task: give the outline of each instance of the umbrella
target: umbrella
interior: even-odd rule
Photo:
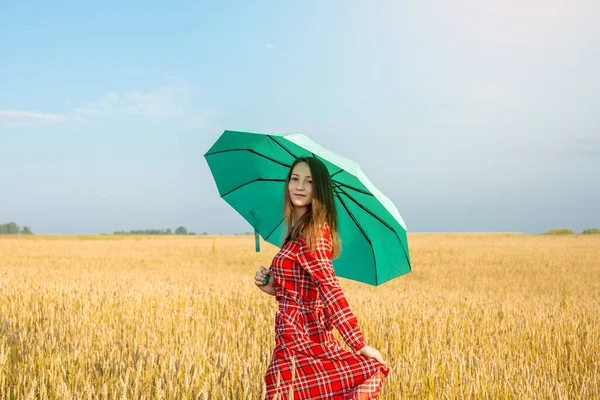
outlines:
[[[224,131],[204,156],[214,177],[220,196],[229,204],[255,229],[256,251],[259,251],[259,234],[265,241],[281,247],[285,228],[283,210],[284,188],[289,169],[296,158],[302,156],[314,156],[325,164],[331,176],[338,215],[338,229],[342,244],[341,253],[332,263],[337,276],[377,286],[396,277],[411,271],[410,261],[405,224],[393,202],[379,191],[365,175],[357,164],[324,148],[302,134],[278,135],[232,131]]]

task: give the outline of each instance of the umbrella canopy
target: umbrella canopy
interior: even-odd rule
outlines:
[[[411,271],[405,223],[394,204],[373,185],[357,164],[322,147],[303,135],[297,134],[281,136],[277,135],[231,131],[225,131],[204,156],[214,177],[220,196],[244,218],[264,240],[281,247],[286,231],[283,214],[285,182],[290,168],[296,158],[302,156],[314,156],[325,164],[331,177],[338,215],[338,229],[342,244],[340,256],[333,261],[336,275],[376,286]]]

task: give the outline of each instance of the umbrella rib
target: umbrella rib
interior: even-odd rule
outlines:
[[[329,176],[331,177],[329,178],[332,178],[333,181],[333,177],[338,174],[344,171],[345,170],[341,169],[339,170],[333,174]]]
[[[336,180],[332,180],[332,182],[338,186],[341,186],[346,188],[351,189],[360,193],[364,194],[374,197],[376,197],[371,193],[362,189],[356,188],[352,186],[342,183]]]
[[[271,135],[267,135],[268,137],[278,145],[295,159],[297,156],[295,155],[288,149],[284,146],[272,136]]]
[[[377,281],[378,279],[376,266],[377,262],[374,251],[372,242],[371,241],[366,234],[363,229],[350,211],[341,197],[338,197],[338,199],[348,214],[362,234],[367,242],[369,243],[372,253],[374,265],[375,277],[375,286],[377,286]]]
[[[336,189],[340,192],[347,197],[362,209],[380,222],[385,226],[392,231],[398,239],[401,244],[402,240],[396,231],[388,224],[359,203],[359,202],[342,189],[338,187]],[[408,262],[409,267],[410,269],[410,260],[403,245],[401,247]],[[338,199],[343,203],[345,208],[347,206],[342,202],[340,194],[338,195]]]
[[[396,233],[394,229],[386,222],[372,212],[361,204],[355,199],[351,196],[345,191],[342,188],[338,187],[337,189],[343,194],[351,200],[364,211],[369,214],[393,232]]]
[[[278,161],[272,158],[259,153],[251,149],[229,149],[227,150],[223,150],[205,154],[205,157],[213,155],[225,153],[229,152],[246,151],[247,151],[254,154],[258,156],[266,159],[283,166],[290,168],[291,166],[292,165],[288,164]]]
[[[269,239],[269,238],[282,223],[283,223],[284,219],[282,219],[279,224],[275,226],[275,227],[264,239],[265,241]]]
[[[258,181],[275,182],[285,182],[285,180],[283,179],[273,179],[259,178],[249,181],[248,181],[229,191],[220,197],[224,197],[241,188],[245,186],[253,183]]]

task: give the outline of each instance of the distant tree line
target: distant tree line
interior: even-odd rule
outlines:
[[[156,229],[134,230],[130,230],[129,232],[125,231],[115,231],[114,234],[117,235],[174,235],[172,234],[179,235],[197,235],[193,232],[188,232],[187,228],[183,226],[180,226],[175,229],[174,233],[170,228],[164,229]]]
[[[546,234],[556,235],[567,234],[577,234],[570,228],[554,228],[556,229],[551,229],[546,232]],[[589,228],[591,229],[586,229],[581,232],[581,234],[600,234],[600,229],[598,228]]]
[[[21,228],[14,222],[10,222],[8,223],[0,224],[0,234],[33,234],[29,226],[24,226]]]

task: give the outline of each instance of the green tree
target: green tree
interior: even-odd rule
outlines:
[[[11,223],[7,223],[0,225],[0,234],[17,234],[21,231],[20,230],[19,226],[14,222],[9,222]]]
[[[582,232],[584,234],[600,234],[600,229],[596,228],[589,228],[591,229],[587,229]]]
[[[180,235],[187,235],[187,230],[184,226],[180,226],[176,229],[175,234]]]
[[[25,225],[22,229],[21,233],[24,234],[33,234],[33,233],[30,228],[31,227],[26,226]]]

